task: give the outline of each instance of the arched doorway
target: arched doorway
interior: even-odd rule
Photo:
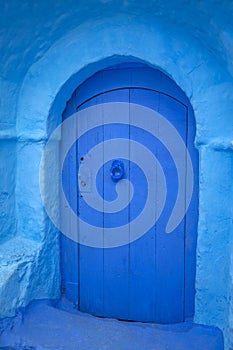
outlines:
[[[69,227],[68,230],[78,230],[79,244],[62,235],[62,280],[63,290],[68,299],[77,304],[80,310],[94,315],[147,322],[168,323],[181,322],[194,314],[195,257],[198,210],[198,156],[194,147],[195,123],[192,109],[185,95],[173,81],[160,71],[140,64],[125,64],[112,67],[97,73],[79,86],[70,99],[63,114],[63,120],[77,112],[84,111],[74,127],[77,141],[73,145],[68,153],[63,166],[63,187],[68,203],[80,219],[78,227]],[[90,226],[96,231],[102,245],[94,246],[84,242]],[[189,158],[191,160],[194,179],[190,199],[190,175]],[[114,244],[109,244],[109,238],[113,233]]]

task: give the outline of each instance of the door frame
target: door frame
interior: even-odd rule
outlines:
[[[198,154],[194,147],[190,148],[196,153],[195,176],[194,186],[197,195],[196,197],[195,204],[188,209],[186,216],[186,220],[189,220],[192,224],[194,228],[191,237],[185,237],[185,279],[184,283],[185,291],[185,302],[184,309],[185,319],[193,318],[194,312],[195,286],[196,260],[196,248],[197,232],[198,210]],[[116,86],[108,90],[104,89],[101,92],[101,87],[98,87],[100,91],[91,92],[89,96],[77,106],[82,105],[95,96],[97,96],[109,91],[128,88],[137,88],[150,90],[165,94],[185,105],[187,109],[188,125],[191,119],[192,121],[193,130],[187,130],[187,145],[194,145],[195,129],[195,122],[193,110],[189,101],[181,89],[172,80],[159,70],[156,70],[140,64],[140,65],[152,70],[157,74],[161,74],[170,82],[171,86],[176,87],[176,96],[170,96],[170,90],[166,88],[166,84],[163,85],[161,89],[149,87],[137,86],[128,86],[122,87]],[[107,69],[110,73],[110,76],[116,69],[130,69],[139,65],[129,64],[123,64]],[[77,283],[79,286],[79,281],[74,281],[70,286],[70,290],[68,294],[71,299],[75,299],[73,290]],[[77,90],[82,88],[92,77],[90,77],[82,84],[77,88],[73,94],[73,97],[77,92]],[[62,268],[63,274],[64,277],[64,268]],[[61,260],[65,260],[63,256]],[[73,270],[71,266],[69,270]],[[100,74],[101,71],[95,74]],[[190,245],[193,248],[190,250]],[[64,281],[63,286],[64,288]]]

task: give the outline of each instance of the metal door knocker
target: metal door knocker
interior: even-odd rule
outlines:
[[[122,161],[118,160],[114,160],[111,166],[110,173],[112,179],[115,183],[116,182],[123,178],[124,172],[124,165]]]

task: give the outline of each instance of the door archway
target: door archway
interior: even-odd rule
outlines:
[[[195,123],[193,112],[188,100],[182,91],[171,79],[161,72],[144,65],[131,63],[115,66],[97,73],[78,87],[67,104],[63,116],[63,120],[80,111],[87,111],[86,118],[80,118],[75,128],[77,142],[71,148],[65,160],[63,170],[63,186],[66,197],[73,211],[77,213],[81,221],[99,230],[103,241],[103,247],[95,247],[77,243],[62,235],[62,280],[63,290],[68,299],[77,304],[80,310],[95,315],[147,322],[168,323],[181,322],[194,314],[195,257],[198,213],[198,156],[194,147]],[[110,229],[118,227],[119,232],[125,227],[124,235],[128,236],[128,242],[110,247],[105,244]],[[185,214],[169,234],[167,226],[175,207],[180,189],[182,194],[180,210]],[[187,199],[188,188],[187,164],[188,154],[191,159],[194,178],[191,202]],[[146,225],[154,216],[153,223],[142,235],[132,239],[137,229]],[[87,226],[69,227],[69,230],[77,230],[79,237],[86,235]],[[99,105],[97,116],[88,118],[88,111]],[[125,194],[126,202],[120,202],[117,190]],[[145,118],[148,108],[154,113],[154,119]],[[146,206],[150,209],[148,216],[139,217]],[[145,156],[141,154],[139,144],[149,151]],[[173,146],[167,149],[164,139],[170,140]],[[121,106],[129,106],[124,111],[124,115],[121,120]],[[180,148],[177,142],[179,137],[185,146]],[[93,208],[98,197],[100,207]],[[101,166],[97,163],[96,158],[103,160]],[[178,170],[174,156],[181,165]],[[136,226],[130,224],[138,219]],[[114,156],[108,154],[112,148]],[[91,123],[99,118],[98,123]],[[144,164],[148,172],[144,172]],[[80,133],[84,128],[86,132]],[[160,207],[162,200],[164,205]]]

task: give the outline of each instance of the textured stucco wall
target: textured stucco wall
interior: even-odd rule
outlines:
[[[232,237],[232,154],[233,125],[232,121],[233,107],[233,48],[233,32],[231,15],[233,6],[230,1],[213,1],[199,2],[193,1],[157,2],[80,0],[78,5],[73,1],[20,1],[9,2],[5,1],[3,8],[4,19],[0,26],[1,53],[0,58],[0,153],[1,157],[0,170],[0,238],[2,243],[0,247],[0,313],[2,317],[14,315],[18,306],[25,305],[34,298],[56,298],[60,296],[59,245],[57,232],[46,216],[41,200],[39,185],[39,169],[41,156],[48,133],[59,123],[65,104],[78,84],[101,68],[126,60],[138,60],[159,68],[173,78],[189,97],[194,109],[197,125],[196,143],[200,154],[200,198],[197,255],[196,305],[195,320],[201,323],[219,326],[225,332],[226,348],[233,349],[233,305],[231,300],[233,288]],[[47,176],[48,171],[56,173],[55,165],[58,154],[58,143],[54,142],[54,155],[49,170],[45,167],[41,176]]]

